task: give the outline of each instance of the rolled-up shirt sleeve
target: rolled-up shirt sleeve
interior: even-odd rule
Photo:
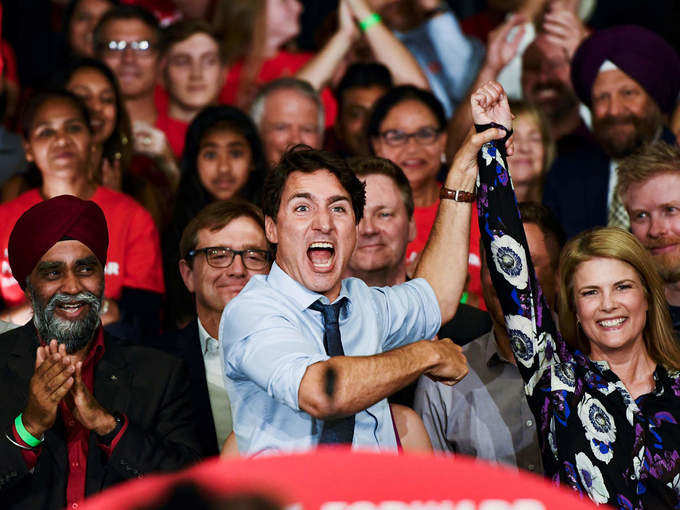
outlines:
[[[266,391],[268,395],[299,412],[298,393],[300,384],[308,366],[321,361],[327,360],[329,356],[318,351],[313,344],[301,336],[300,329],[287,318],[275,313],[262,313],[255,317],[253,313],[253,306],[266,311],[266,303],[252,303],[248,300],[241,300],[225,310],[220,329],[220,340],[223,344],[225,376],[233,380],[250,380]],[[248,321],[238,320],[239,316],[248,317]],[[240,312],[250,309],[248,315]]]
[[[382,294],[382,299],[376,299],[377,306],[383,308],[378,310],[378,317],[382,317],[384,330],[386,333],[382,351],[390,350],[419,340],[432,338],[436,335],[441,325],[441,313],[437,299],[431,286],[424,278],[418,278],[396,286],[371,289],[378,293]]]

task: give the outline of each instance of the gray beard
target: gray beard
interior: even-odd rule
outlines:
[[[34,314],[33,320],[36,328],[42,340],[49,343],[52,339],[56,339],[59,344],[65,344],[67,354],[72,354],[81,350],[88,344],[100,322],[99,313],[101,306],[102,298],[90,292],[82,292],[75,295],[70,295],[59,293],[52,295],[45,307],[30,284],[27,285],[30,293]],[[54,314],[55,308],[61,304],[67,304],[74,302],[83,302],[89,304],[90,308],[86,316],[79,320],[64,320]]]

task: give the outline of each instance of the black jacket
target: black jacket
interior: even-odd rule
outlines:
[[[200,448],[193,425],[187,372],[180,360],[154,349],[127,345],[105,333],[105,352],[94,371],[94,397],[109,412],[119,411],[128,417],[128,427],[108,460],[97,444],[96,433],[90,433],[86,477],[86,495],[92,495],[111,485],[152,472],[178,470],[199,459]],[[28,470],[19,448],[11,444],[3,435],[8,432],[16,416],[24,410],[27,401],[29,381],[33,373],[38,339],[32,322],[0,336],[0,422],[4,429],[0,441],[0,501],[5,509],[61,509],[66,503],[66,487],[68,474],[67,451],[62,420],[58,417],[52,429],[46,432],[41,454],[32,473]]]
[[[184,329],[167,332],[153,345],[183,360],[187,366],[189,374],[191,399],[196,418],[196,427],[201,445],[203,456],[208,457],[220,454],[217,440],[215,426],[209,396],[203,356],[201,350],[197,318],[194,318]]]

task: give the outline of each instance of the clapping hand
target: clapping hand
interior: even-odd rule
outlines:
[[[61,401],[67,394],[75,382],[74,377],[75,368],[72,357],[67,355],[64,344],[59,345],[54,338],[48,345],[37,348],[34,372],[30,380],[28,399],[22,418],[25,427],[31,435],[37,438],[41,437],[46,431],[52,428],[56,419],[58,406]]]

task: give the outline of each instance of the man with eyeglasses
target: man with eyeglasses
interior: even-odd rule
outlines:
[[[181,238],[179,271],[187,288],[195,297],[197,317],[181,330],[168,333],[161,338],[156,346],[185,360],[190,372],[192,399],[197,420],[197,426],[204,456],[212,456],[218,453],[232,429],[232,420],[228,395],[224,386],[218,336],[219,323],[223,309],[243,288],[254,274],[268,274],[270,266],[270,251],[265,235],[263,216],[259,209],[251,203],[238,199],[213,203],[204,208],[186,227]]]
[[[160,56],[159,47],[161,35],[157,20],[152,13],[140,7],[128,5],[121,5],[107,12],[98,23],[93,34],[96,57],[108,65],[117,77],[126,108],[132,122],[142,121],[151,126],[155,125],[158,113],[154,99],[154,93],[160,71]]]

